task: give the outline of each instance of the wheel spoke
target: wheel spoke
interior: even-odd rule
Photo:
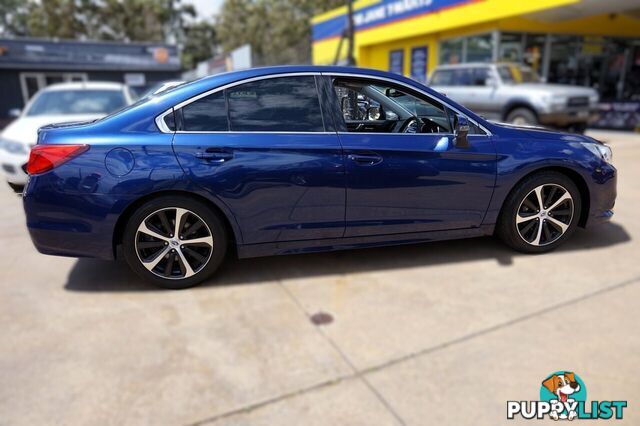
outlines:
[[[200,229],[201,229],[204,224],[203,220],[198,220],[198,221],[189,227],[183,235],[185,239],[186,238],[191,235],[195,233]]]
[[[549,228],[549,225],[545,222],[544,221],[542,225],[543,229],[543,233],[545,240],[545,241],[549,242],[552,238],[551,232]]]
[[[182,228],[182,225],[183,219],[188,212],[186,209],[178,208],[176,208],[175,226],[173,235],[175,236],[179,236]]]
[[[172,233],[172,228],[167,218],[166,211],[159,211],[158,216],[167,235],[168,235]]]
[[[188,247],[184,247],[183,252],[183,253],[188,254],[193,257],[198,261],[202,263],[203,262],[206,260],[206,257],[201,255],[201,254],[194,250]]]
[[[179,256],[181,265],[184,268],[182,269],[185,278],[189,277],[195,274],[191,266],[180,249],[178,249],[177,252]]]
[[[557,192],[558,188],[557,186],[552,186],[551,189],[550,193],[547,196],[547,202],[552,202]],[[547,209],[546,206],[545,209]]]
[[[213,247],[213,239],[210,235],[205,237],[195,238],[196,239],[183,240],[180,242],[184,245],[207,245],[211,247]]]
[[[524,216],[523,216],[520,214],[518,214],[516,219],[516,223],[518,224],[532,220],[538,217],[539,216],[535,214]]]
[[[534,240],[533,239],[532,244],[536,245],[540,245],[542,234],[543,225],[542,227],[542,221],[539,221],[537,225],[536,236]]]
[[[568,200],[572,199],[571,198],[570,194],[566,191],[553,205],[551,205],[547,210],[551,212],[565,201]]]
[[[543,187],[541,185],[534,189],[536,196],[538,204],[537,210],[542,210],[544,206],[543,201],[543,196],[542,191]]]
[[[167,247],[165,249],[159,252],[156,256],[149,260],[144,261],[142,262],[145,267],[150,271],[152,271],[164,257],[169,251],[170,249],[171,248]]]
[[[167,276],[171,276],[172,274],[174,263],[176,259],[176,255],[175,254],[171,254],[168,259],[166,266],[165,264],[164,275]]]
[[[137,244],[137,248],[140,249],[148,249],[153,248],[164,247],[166,244],[166,242],[160,241],[139,241]]]
[[[570,226],[552,217],[547,217],[547,220],[551,223],[553,224],[560,229],[563,234],[564,234],[567,229]]]
[[[163,241],[167,241],[170,240],[166,237],[157,232],[152,230],[147,226],[146,222],[143,221],[140,226],[138,230],[138,231]]]
[[[530,222],[522,228],[521,233],[521,235],[525,235],[526,234],[535,226],[537,222],[535,221],[531,221],[533,222]]]

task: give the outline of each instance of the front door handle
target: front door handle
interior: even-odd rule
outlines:
[[[233,159],[233,152],[229,150],[225,149],[210,148],[203,152],[197,152],[195,155],[196,158],[210,162],[218,163],[222,163],[229,160]]]
[[[354,162],[359,165],[366,166],[370,166],[378,164],[382,162],[383,158],[379,155],[375,153],[368,153],[364,154],[349,154],[348,159]]]

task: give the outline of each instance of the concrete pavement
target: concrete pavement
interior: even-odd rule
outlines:
[[[586,383],[589,400],[629,400],[622,424],[639,424],[640,372],[639,304],[640,290],[640,135],[594,131],[595,136],[612,144],[619,173],[619,195],[613,222],[587,231],[579,230],[565,246],[550,254],[532,257],[515,253],[491,238],[342,252],[230,261],[208,284],[185,291],[160,291],[138,280],[123,263],[50,257],[36,253],[27,235],[19,198],[1,187],[0,232],[4,249],[0,261],[0,425],[65,424],[95,424],[362,425],[410,424],[493,425],[506,422],[506,400],[537,400],[541,381],[555,370],[575,371]],[[318,312],[329,313],[334,321],[319,327],[309,317]]]

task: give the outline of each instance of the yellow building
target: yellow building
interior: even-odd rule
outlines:
[[[354,3],[355,55],[358,66],[387,70],[425,81],[428,74],[439,64],[466,62],[514,61],[530,64],[546,81],[590,86],[598,89],[602,99],[640,101],[640,0],[358,0]],[[314,64],[331,64],[344,58],[346,54],[346,43],[342,43],[341,52],[337,52],[341,36],[347,25],[346,6],[314,17],[312,21],[313,37],[312,55]]]

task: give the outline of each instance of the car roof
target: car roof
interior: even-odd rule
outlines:
[[[114,82],[103,82],[90,81],[86,82],[76,82],[58,83],[50,85],[43,89],[43,91],[73,90],[122,90],[125,88],[125,84]]]

